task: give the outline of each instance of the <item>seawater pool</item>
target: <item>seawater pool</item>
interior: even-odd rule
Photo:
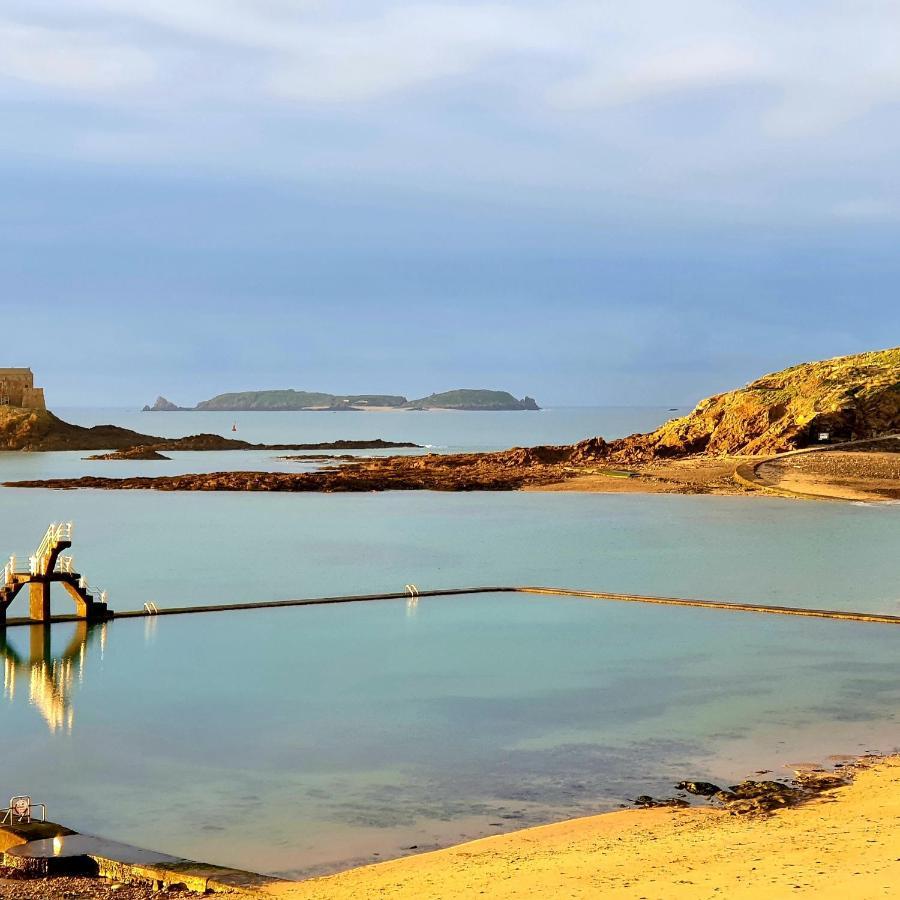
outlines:
[[[29,793],[72,827],[157,849],[260,871],[300,875],[381,859],[516,827],[618,807],[639,793],[667,794],[685,776],[724,782],[808,756],[894,749],[900,742],[900,629],[890,626],[620,604],[573,598],[491,594],[363,604],[116,621],[82,634],[73,625],[53,627],[49,647],[42,630],[9,629],[3,644],[4,694],[0,707],[1,794]],[[31,552],[50,521],[74,520],[76,564],[94,586],[108,589],[114,609],[218,603],[402,590],[410,581],[424,588],[525,584],[900,613],[900,506],[801,502],[761,497],[520,493],[241,494],[12,490],[0,489],[0,555]],[[585,436],[589,412],[519,419],[367,413],[345,419],[370,436],[424,441],[456,421],[471,430],[446,443],[469,447]],[[114,463],[83,463],[76,454],[1,454],[0,480],[94,470],[127,474]],[[343,428],[326,436],[329,418],[274,416],[238,423],[268,441],[354,437]],[[261,455],[184,456],[183,464],[200,468],[267,465]],[[65,595],[53,600],[56,613],[70,609]],[[21,597],[9,614],[24,613]]]
[[[320,607],[111,622],[89,634],[83,650],[71,625],[54,629],[51,656],[76,648],[68,672],[21,667],[3,706],[4,785],[8,792],[28,788],[57,818],[90,832],[223,864],[299,876],[541,822],[614,808],[639,793],[669,794],[680,777],[732,780],[760,766],[788,762],[816,747],[839,753],[891,749],[900,738],[896,713],[900,699],[900,629],[872,625],[614,604],[588,600],[491,594]],[[5,656],[25,662],[34,650],[27,629],[9,629]]]

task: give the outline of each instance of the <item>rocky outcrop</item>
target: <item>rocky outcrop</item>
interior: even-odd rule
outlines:
[[[162,396],[159,396],[152,406],[146,405],[144,406],[142,411],[180,411],[184,409],[176,405]]]
[[[103,454],[99,454],[86,457],[87,460],[98,461],[116,460],[137,461],[168,461],[172,459],[160,453],[151,447],[142,446],[138,446]]]
[[[614,455],[622,461],[692,455],[766,455],[802,448],[820,441],[835,442],[865,439],[900,431],[900,347],[798,365],[760,378],[743,388],[705,399],[687,416],[672,420],[650,434],[633,436],[613,444]]]
[[[110,425],[105,425],[86,428],[65,422],[47,410],[36,410],[13,407],[0,407],[0,450],[51,451],[77,450],[83,451],[123,449],[127,447],[164,440]]]
[[[409,442],[390,442],[379,439],[369,440],[298,444],[257,444],[223,437],[217,434],[200,434],[179,438],[167,438],[144,434],[111,425],[101,425],[88,428],[65,422],[49,411],[0,406],[0,450],[19,451],[133,451],[138,454],[146,452],[187,451],[275,450],[282,451],[406,448],[418,446]],[[137,459],[142,457],[138,455],[115,457]]]

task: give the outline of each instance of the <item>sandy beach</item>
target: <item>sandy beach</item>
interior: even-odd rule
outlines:
[[[593,898],[597,897],[636,900],[700,900],[707,898],[759,898],[814,897],[824,900],[872,900],[895,896],[900,880],[900,756],[861,764],[853,782],[800,806],[780,810],[769,816],[734,816],[722,810],[709,809],[624,811],[568,821],[477,841],[444,850],[362,868],[300,884],[274,887],[272,895],[299,900],[358,900],[389,897],[393,900],[451,900],[483,896],[498,900],[538,897]]]

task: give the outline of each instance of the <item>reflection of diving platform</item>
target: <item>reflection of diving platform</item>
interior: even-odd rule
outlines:
[[[29,626],[30,637],[28,654],[20,653],[8,642],[6,629],[0,629],[0,655],[3,667],[3,694],[10,701],[15,699],[19,679],[27,680],[27,696],[30,704],[40,712],[51,731],[64,730],[71,731],[74,717],[71,700],[75,684],[82,681],[87,650],[92,641],[99,637],[101,650],[105,642],[105,625],[81,619],[76,622],[74,633],[62,653],[53,653],[51,647],[51,628],[43,623]]]
[[[62,554],[72,546],[72,523],[51,524],[35,553],[29,558],[27,567],[20,567],[16,555],[12,555],[0,574],[0,629],[6,624],[7,609],[21,590],[28,585],[30,597],[30,613],[28,621],[36,623],[49,623],[51,619],[50,588],[53,583],[60,583],[73,599],[75,604],[75,614],[64,618],[79,620],[96,621],[110,619],[111,613],[108,608],[106,592],[89,589],[87,579],[74,569],[74,560],[72,556]]]

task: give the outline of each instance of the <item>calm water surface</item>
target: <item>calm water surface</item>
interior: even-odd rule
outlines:
[[[609,808],[640,792],[663,793],[682,776],[730,779],[811,753],[888,750],[900,743],[900,629],[871,625],[630,606],[564,598],[488,595],[329,607],[115,622],[85,634],[71,626],[55,627],[50,648],[39,633],[10,628],[4,645],[5,695],[0,711],[0,750],[8,761],[0,792],[29,791],[63,822],[134,843],[252,869],[298,874],[379,858],[528,824]],[[366,495],[182,494],[24,491],[0,490],[0,552],[30,552],[49,520],[76,520],[75,559],[94,584],[109,589],[113,608],[268,599],[427,587],[522,583],[900,612],[900,506],[794,502],[763,498],[613,495],[383,493]],[[608,413],[577,411],[576,421],[539,414],[475,414],[513,423],[506,441],[500,424],[472,421],[486,433],[454,438],[403,432],[409,423],[466,419],[466,414],[386,414],[371,434],[352,431],[379,414],[259,414],[253,441],[312,440],[366,436],[470,448],[564,440],[649,426]],[[0,457],[3,481],[24,471],[85,468],[78,454],[8,454]],[[202,414],[140,416],[131,426],[164,433],[163,422]],[[234,469],[239,454],[217,454],[208,463]],[[607,428],[587,429],[585,416],[604,416]],[[314,420],[300,436],[294,430],[297,415]],[[86,424],[113,419],[98,412]]]

